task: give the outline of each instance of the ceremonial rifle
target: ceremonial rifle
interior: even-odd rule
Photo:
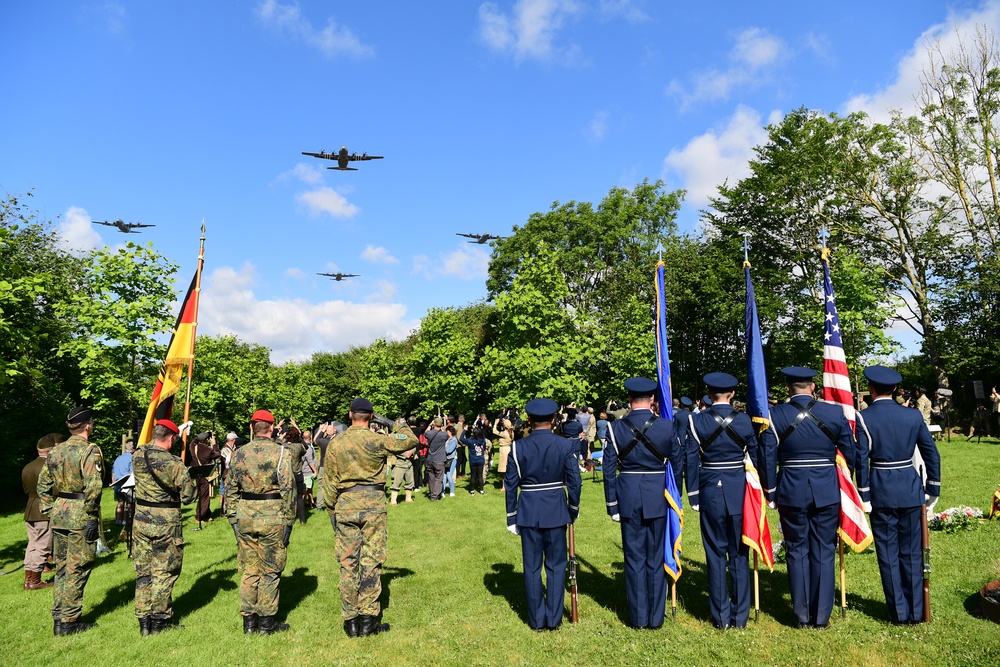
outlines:
[[[571,610],[571,623],[578,623],[579,619],[578,612],[577,562],[575,544],[575,531],[574,526],[571,522],[569,525],[569,569],[568,578],[570,586]]]

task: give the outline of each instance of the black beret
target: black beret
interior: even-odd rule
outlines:
[[[544,398],[537,398],[526,403],[525,410],[530,416],[537,417],[546,417],[551,416],[558,412],[559,408],[556,402],[550,399]]]
[[[727,392],[736,388],[738,384],[738,379],[729,374],[720,372],[706,374],[703,379],[708,389],[717,392]]]
[[[353,400],[350,405],[350,410],[353,412],[361,412],[374,413],[374,409],[372,403],[367,399],[359,397]]]

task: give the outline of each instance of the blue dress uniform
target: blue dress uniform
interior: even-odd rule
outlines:
[[[940,494],[940,457],[936,446],[918,410],[903,407],[891,399],[892,390],[901,380],[901,376],[891,369],[879,366],[865,368],[865,375],[879,394],[885,394],[860,413],[857,425],[860,492],[863,501],[871,504],[871,523],[882,583],[890,620],[899,624],[922,622],[924,611],[922,590],[921,509],[927,493],[933,503]],[[924,464],[927,478],[925,488],[912,460],[918,449]],[[870,491],[868,477],[870,464]]]
[[[746,479],[744,456],[747,452],[756,466],[758,456],[758,444],[752,420],[744,413],[734,411],[729,403],[715,401],[706,409],[689,417],[686,448],[689,503],[699,511],[701,532],[705,549],[711,617],[714,625],[720,629],[746,627],[750,608],[750,590],[748,548],[742,544],[743,507]],[[712,393],[726,393],[735,389],[738,379],[725,373],[710,373],[703,378]],[[725,578],[728,564],[729,587]]]
[[[673,421],[657,417],[648,409],[633,409],[629,414],[609,425],[610,446],[605,447],[603,463],[605,496],[608,515],[620,518],[630,627],[658,629],[664,621],[667,583],[664,565],[664,551],[668,505],[664,492],[666,463],[669,459],[676,470],[681,466],[680,451],[676,446]],[[625,388],[633,398],[651,397],[658,387],[655,381],[644,378],[633,378],[625,382]]]
[[[686,449],[687,430],[689,425],[689,418],[692,414],[691,408],[693,405],[693,400],[686,396],[682,396],[679,400],[681,408],[674,412],[675,441],[677,449],[683,453]],[[683,492],[682,480],[687,480],[686,469],[686,457],[682,455],[680,465],[675,468],[676,485],[679,492]]]
[[[578,444],[543,428],[536,428],[531,434],[513,443],[508,459],[504,482],[506,492],[507,526],[515,526],[521,538],[529,626],[536,630],[553,630],[560,625],[564,610],[564,587],[567,563],[566,525],[573,522],[578,515],[581,490],[581,480],[577,458]],[[548,399],[535,399],[525,406],[529,416],[551,418],[558,410],[558,404]],[[544,563],[547,584],[542,583],[541,571]]]
[[[840,406],[816,401],[810,394],[794,394],[787,403],[770,408],[771,425],[761,436],[764,459],[762,482],[768,498],[777,504],[786,547],[786,559],[793,610],[800,627],[812,626],[825,627],[829,622],[835,595],[835,562],[841,498],[835,460],[838,449],[850,466],[856,461],[853,432]],[[811,382],[817,372],[802,366],[781,369],[789,384],[796,382]]]

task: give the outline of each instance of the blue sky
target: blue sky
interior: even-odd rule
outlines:
[[[181,266],[177,286],[186,285],[195,264],[201,219],[208,227],[200,333],[233,333],[271,348],[276,362],[407,335],[429,308],[465,304],[483,298],[488,249],[455,237],[458,232],[506,233],[555,201],[599,201],[612,186],[632,187],[646,177],[689,192],[679,223],[691,230],[717,184],[743,176],[753,147],[765,139],[764,125],[801,106],[840,113],[861,109],[883,119],[891,108],[911,108],[928,40],[940,37],[946,47],[979,24],[1000,30],[1000,1],[768,2],[679,3],[636,0],[541,0],[445,2],[76,2],[0,3],[0,64],[8,100],[0,109],[0,189],[11,195],[34,189],[33,205],[58,224],[68,246],[80,250],[130,239],[148,241]],[[386,158],[360,164],[357,172],[335,172],[300,151],[337,150],[342,145]],[[157,225],[129,238],[90,221],[119,218]],[[339,284],[314,275],[336,270],[362,275]]]

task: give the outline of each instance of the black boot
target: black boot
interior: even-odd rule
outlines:
[[[250,615],[243,616],[243,632],[248,635],[256,634],[258,630],[258,617],[255,613]]]
[[[149,618],[149,634],[158,634],[166,630],[179,629],[183,629],[184,626],[178,624],[172,623],[169,618]]]
[[[278,623],[275,616],[261,616],[259,620],[258,634],[263,635],[268,635],[289,630],[290,626],[285,623]]]
[[[55,636],[63,636],[62,624],[61,620],[54,619],[53,627]]]
[[[86,623],[78,620],[74,622],[62,622],[61,627],[61,636],[65,636],[84,632],[93,628],[97,627],[97,623]]]
[[[151,625],[150,624],[151,619],[148,617],[140,617],[138,621],[140,629],[140,636],[148,636],[150,632]]]
[[[358,616],[344,621],[344,630],[348,637],[354,638],[359,636],[359,621]]]
[[[373,615],[367,616],[360,616],[359,627],[359,636],[366,636],[375,635],[380,633],[389,631],[390,627],[389,624],[379,622],[378,617]]]

